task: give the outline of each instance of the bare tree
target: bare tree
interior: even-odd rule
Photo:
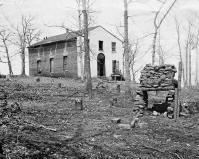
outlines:
[[[158,51],[157,52],[159,56],[159,65],[163,65],[165,62],[165,53],[162,47],[161,42],[161,37],[160,30],[159,28],[158,35]]]
[[[191,67],[192,63],[191,58],[191,50],[193,49],[194,41],[194,34],[192,32],[193,25],[192,25],[191,21],[188,21],[188,26],[187,37],[185,41],[185,52],[186,60],[185,58],[186,66],[186,70],[185,68],[186,74],[186,81],[185,79],[186,83],[185,86],[189,86],[187,85],[191,86],[191,80],[192,82],[191,77],[192,77],[191,74],[192,69]]]
[[[196,75],[195,80],[197,86],[199,83],[198,79],[198,75],[199,67],[198,69],[199,65],[198,61],[199,59],[198,55],[199,51],[198,53],[199,38],[199,29],[198,29],[196,37],[195,50],[196,48],[196,59],[195,63],[196,61],[195,65],[196,69],[195,68]]]
[[[135,78],[138,71],[138,70],[135,69],[136,60],[139,50],[139,42],[137,39],[136,42],[134,44],[130,44],[129,47],[129,54],[130,52],[129,57],[129,66],[131,70],[132,74],[132,78],[133,82],[135,82]]]
[[[20,51],[21,58],[22,64],[22,68],[21,75],[24,76],[25,76],[25,57],[26,47],[28,47],[34,42],[38,40],[39,40],[40,34],[41,33],[34,25],[34,18],[31,16],[22,16],[21,19],[21,23],[15,28],[15,33],[16,39],[15,43],[19,49]]]
[[[155,14],[154,21],[153,20],[154,29],[154,33],[152,47],[152,65],[156,64],[155,63],[155,57],[156,49],[157,37],[158,31],[160,28],[163,22],[169,13],[176,2],[178,0],[174,0],[172,4],[169,7],[165,13],[164,13],[162,18],[158,21],[158,16],[159,18],[160,13],[162,13],[162,10],[165,5],[166,4],[168,0],[161,0],[163,1],[158,0],[161,4],[160,8],[158,10]]]
[[[199,28],[198,30],[199,24],[199,16],[197,12],[193,11],[194,12],[190,12],[190,14],[187,20],[188,27],[185,27],[185,31],[187,32],[187,36],[185,40],[185,44],[186,64],[186,73],[187,85],[191,86],[192,78],[192,64],[193,66],[192,57],[193,51],[195,51],[195,80],[196,86],[198,83],[198,53],[199,35]]]
[[[5,58],[6,56],[6,61],[8,62],[4,62],[1,60],[0,62],[6,63],[8,64],[9,72],[10,75],[14,75],[13,74],[12,66],[10,58],[9,45],[11,39],[12,33],[9,31],[5,30],[5,28],[1,28],[0,31],[0,42],[1,40],[0,48],[1,48],[4,50],[1,52],[6,54]]]
[[[82,9],[84,24],[83,34],[84,36],[84,50],[85,54],[84,56],[85,74],[86,80],[85,82],[86,88],[88,92],[90,98],[92,98],[92,83],[91,78],[90,61],[90,54],[89,47],[88,30],[88,18],[86,4],[86,0],[84,0],[82,1],[82,5],[83,11]]]
[[[81,78],[83,82],[85,78],[84,75],[84,62],[83,58],[84,60],[83,55],[84,57],[83,47],[82,36],[79,36],[78,46],[79,48],[80,66],[81,64]],[[82,23],[82,14],[81,9],[82,3],[81,5],[82,0],[76,0],[76,1],[78,8],[78,23],[79,31],[83,36]]]
[[[129,57],[129,45],[128,30],[128,4],[127,0],[124,0],[124,57],[125,73],[125,81],[126,89],[126,93],[130,92],[130,88],[129,85],[131,80],[130,73]]]
[[[49,27],[54,27],[59,28],[65,30],[65,32],[69,35],[70,33],[77,34],[78,38],[78,46],[77,46],[79,49],[78,53],[80,60],[81,74],[81,78],[83,82],[85,79],[85,66],[84,61],[85,63],[84,54],[85,54],[84,51],[83,46],[84,48],[84,43],[83,36],[84,38],[83,25],[83,15],[82,11],[83,1],[85,0],[76,0],[77,8],[77,12],[78,18],[72,16],[73,20],[75,20],[75,24],[72,26],[75,26],[75,29],[74,28],[72,29],[63,22],[62,24],[58,25],[50,25],[44,24]],[[94,20],[92,19],[94,19],[92,15],[97,11],[95,11],[92,9],[92,5],[96,2],[94,1],[86,0],[86,7],[88,23],[88,26],[92,25]],[[90,48],[89,46],[90,53],[93,53],[93,49],[92,51]],[[75,30],[77,30],[76,28],[78,28],[78,31]],[[75,9],[76,11],[76,8]]]
[[[183,63],[182,53],[182,49],[181,38],[180,34],[181,36],[180,29],[180,25],[176,17],[175,19],[176,28],[177,36],[177,42],[179,51],[179,55],[182,66],[182,75],[184,86],[188,85],[187,84],[187,79],[185,77],[184,62]]]

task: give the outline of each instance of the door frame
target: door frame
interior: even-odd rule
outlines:
[[[106,76],[106,72],[105,61],[105,55],[103,53],[99,53],[97,56],[97,76],[100,77]],[[99,60],[103,60],[103,65],[102,63],[101,65]],[[101,75],[101,69],[104,69],[102,71],[104,72],[102,74],[104,75]]]

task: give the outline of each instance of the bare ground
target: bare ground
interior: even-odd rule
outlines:
[[[162,115],[156,117],[150,112],[145,112],[144,116],[140,117],[138,122],[135,127],[130,130],[126,130],[111,122],[112,118],[118,117],[122,119],[122,123],[130,123],[136,114],[134,107],[132,97],[125,97],[123,91],[119,94],[115,90],[117,83],[105,83],[106,87],[94,91],[94,97],[90,100],[85,93],[81,81],[68,79],[57,79],[53,80],[49,78],[41,78],[41,82],[36,82],[34,78],[20,78],[9,81],[1,80],[1,87],[8,91],[9,104],[16,101],[19,102],[22,108],[22,112],[20,115],[20,125],[25,125],[24,121],[45,126],[44,128],[32,126],[26,127],[26,129],[19,131],[19,128],[13,128],[3,136],[4,150],[9,158],[52,158],[63,159],[61,158],[84,159],[90,158],[97,159],[115,158],[156,159],[195,159],[199,158],[199,114],[195,114],[186,118],[182,117],[177,121],[166,118]],[[77,98],[83,98],[83,110],[75,108],[74,100]],[[114,97],[118,97],[118,102],[111,107],[110,100]],[[61,83],[62,87],[58,88],[58,83]],[[97,86],[97,79],[93,84]]]

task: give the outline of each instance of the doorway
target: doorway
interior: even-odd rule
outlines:
[[[97,73],[98,77],[106,76],[105,75],[105,57],[103,53],[99,53],[97,57]]]
[[[37,73],[40,74],[41,74],[41,60],[38,60],[37,63]]]

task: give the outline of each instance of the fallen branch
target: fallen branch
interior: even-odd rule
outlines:
[[[22,129],[26,129],[26,127],[30,127],[39,128],[43,128],[47,130],[56,132],[57,130],[58,129],[48,127],[40,124],[36,124],[29,121],[23,121],[28,124],[30,125],[25,126],[24,125]]]

